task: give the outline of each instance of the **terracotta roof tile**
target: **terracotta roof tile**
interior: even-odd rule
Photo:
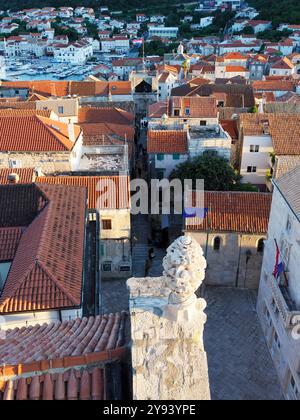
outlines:
[[[122,393],[122,382],[115,384],[119,388],[113,391],[109,390],[109,376],[113,374],[115,363],[125,356],[124,350],[127,343],[125,325],[127,317],[127,312],[78,319],[67,322],[57,322],[6,331],[6,340],[0,340],[0,400],[96,400],[116,398],[118,390]],[[55,367],[59,368],[54,372]]]
[[[85,107],[81,107],[79,110],[78,123],[107,123],[118,124],[133,125],[135,119],[134,115],[122,109],[114,108]]]
[[[254,136],[255,135],[262,135],[266,132],[265,128],[267,125],[267,132],[271,136],[275,154],[278,155],[300,155],[300,119],[299,115],[279,114],[240,114],[240,122],[244,135]]]
[[[277,80],[271,81],[273,80],[268,80],[266,81],[254,81],[252,85],[253,85],[253,89],[256,91],[295,91],[295,85],[292,81],[284,80]]]
[[[7,88],[11,87],[17,89],[28,89],[31,93],[35,92],[45,96],[50,96],[65,97],[69,95],[88,96],[108,96],[109,94],[114,95],[130,95],[132,91],[131,86],[131,82],[125,81],[107,82],[71,81],[50,81],[44,80],[42,81],[25,81],[5,82],[1,82],[0,86]]]
[[[23,228],[17,228],[12,227],[14,228],[0,228],[0,261],[8,261],[13,260],[14,257],[23,231]]]
[[[50,110],[20,109],[0,109],[0,117],[30,117],[39,116],[47,118],[50,118],[51,116],[52,111]]]
[[[188,145],[187,132],[178,130],[149,130],[148,133],[147,147],[148,153],[153,154],[159,153],[166,154],[188,154]]]
[[[205,192],[204,201],[204,207],[210,209],[204,221],[198,218],[187,218],[185,229],[188,231],[205,231],[209,230],[215,232],[235,232],[251,234],[260,234],[264,235],[267,233],[272,199],[272,194],[237,192]]]
[[[216,118],[218,114],[216,99],[212,97],[198,97],[194,96],[190,97],[179,97],[181,96],[176,97],[172,96],[170,100],[169,112],[170,114],[172,110],[180,108],[181,115],[186,117],[185,110],[187,107],[190,110],[189,115],[190,118]]]
[[[18,182],[24,184],[29,184],[35,180],[35,170],[32,168],[16,168],[12,169],[0,169],[0,185],[4,185],[12,183],[9,179],[9,175],[14,174],[18,174],[19,178]]]
[[[237,121],[235,120],[221,120],[220,123],[222,127],[230,136],[232,140],[238,140],[239,136],[238,126],[237,125]]]
[[[73,149],[74,143],[69,139],[68,128],[67,124],[52,120],[48,118],[36,115],[17,116],[13,115],[2,115],[0,118],[0,151],[25,151],[30,152],[53,151],[69,151]],[[81,132],[80,127],[74,125],[75,138],[77,140]]]
[[[86,206],[86,188],[34,184],[30,185],[9,185],[1,187],[0,205],[2,197],[2,191],[11,191],[13,197],[16,191],[21,190],[25,194],[29,187],[37,194],[36,198],[32,193],[35,202],[30,205],[41,209],[33,215],[33,219],[24,231],[19,243],[12,265],[0,298],[0,312],[5,313],[52,309],[58,308],[77,307],[81,306],[81,297]],[[12,203],[22,207],[22,201]],[[42,197],[44,201],[42,205],[38,204]]]
[[[41,184],[75,186],[81,186],[87,188],[88,196],[88,205],[90,209],[94,209],[98,208],[103,210],[106,209],[126,209],[130,208],[130,193],[129,178],[126,176],[114,176],[110,177],[106,176],[62,176],[50,177],[39,177],[35,180]],[[111,193],[107,201],[101,200],[101,191],[105,191],[107,196],[107,187],[111,182],[113,187]]]
[[[241,66],[235,66],[231,65],[233,66],[226,66],[226,72],[230,72],[234,73],[239,72],[244,72],[244,73],[248,71],[245,67]]]
[[[0,340],[0,366],[6,364],[15,365],[20,364],[31,363],[37,361],[63,358],[69,356],[80,356],[91,353],[115,349],[125,345],[125,338],[124,325],[126,318],[126,312],[121,313],[112,314],[66,321],[21,328],[7,331],[5,340]]]

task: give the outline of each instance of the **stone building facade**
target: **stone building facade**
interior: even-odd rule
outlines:
[[[269,226],[268,237],[265,248],[265,254],[263,262],[258,300],[257,309],[260,320],[270,352],[277,370],[285,398],[289,400],[300,400],[300,296],[299,273],[300,248],[299,244],[300,230],[300,208],[299,201],[300,189],[299,185],[300,167],[298,167],[274,183],[273,200]],[[276,264],[276,241],[279,248],[280,256],[278,261],[283,263],[285,272],[274,276]]]
[[[263,258],[264,244],[266,237],[272,196],[270,194],[223,192],[205,192],[204,199],[206,209],[205,220],[197,217],[185,218],[184,234],[195,239],[205,251],[205,256],[208,264],[205,282],[208,285],[257,289],[259,285],[261,267]]]

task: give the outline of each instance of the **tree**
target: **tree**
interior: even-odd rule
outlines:
[[[193,181],[193,187],[196,188],[196,180],[204,180],[204,187],[206,191],[257,191],[257,188],[252,186],[251,184],[241,184],[241,177],[228,162],[227,160],[222,157],[209,155],[204,155],[197,157],[179,165],[172,173],[170,177],[172,179],[179,179],[183,182],[188,179]]]

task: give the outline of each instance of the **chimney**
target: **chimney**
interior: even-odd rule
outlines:
[[[9,184],[15,184],[19,183],[20,178],[18,174],[14,173],[10,173],[8,176],[8,180]]]
[[[69,138],[73,143],[75,142],[75,138],[74,125],[72,121],[71,120],[70,118],[68,125],[68,134]]]

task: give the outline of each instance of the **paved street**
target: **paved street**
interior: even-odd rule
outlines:
[[[216,400],[280,400],[282,395],[276,373],[255,311],[256,293],[252,291],[223,288],[206,288],[205,297],[208,303],[207,311],[208,319],[205,330],[204,341],[208,357],[209,373],[212,398]]]

